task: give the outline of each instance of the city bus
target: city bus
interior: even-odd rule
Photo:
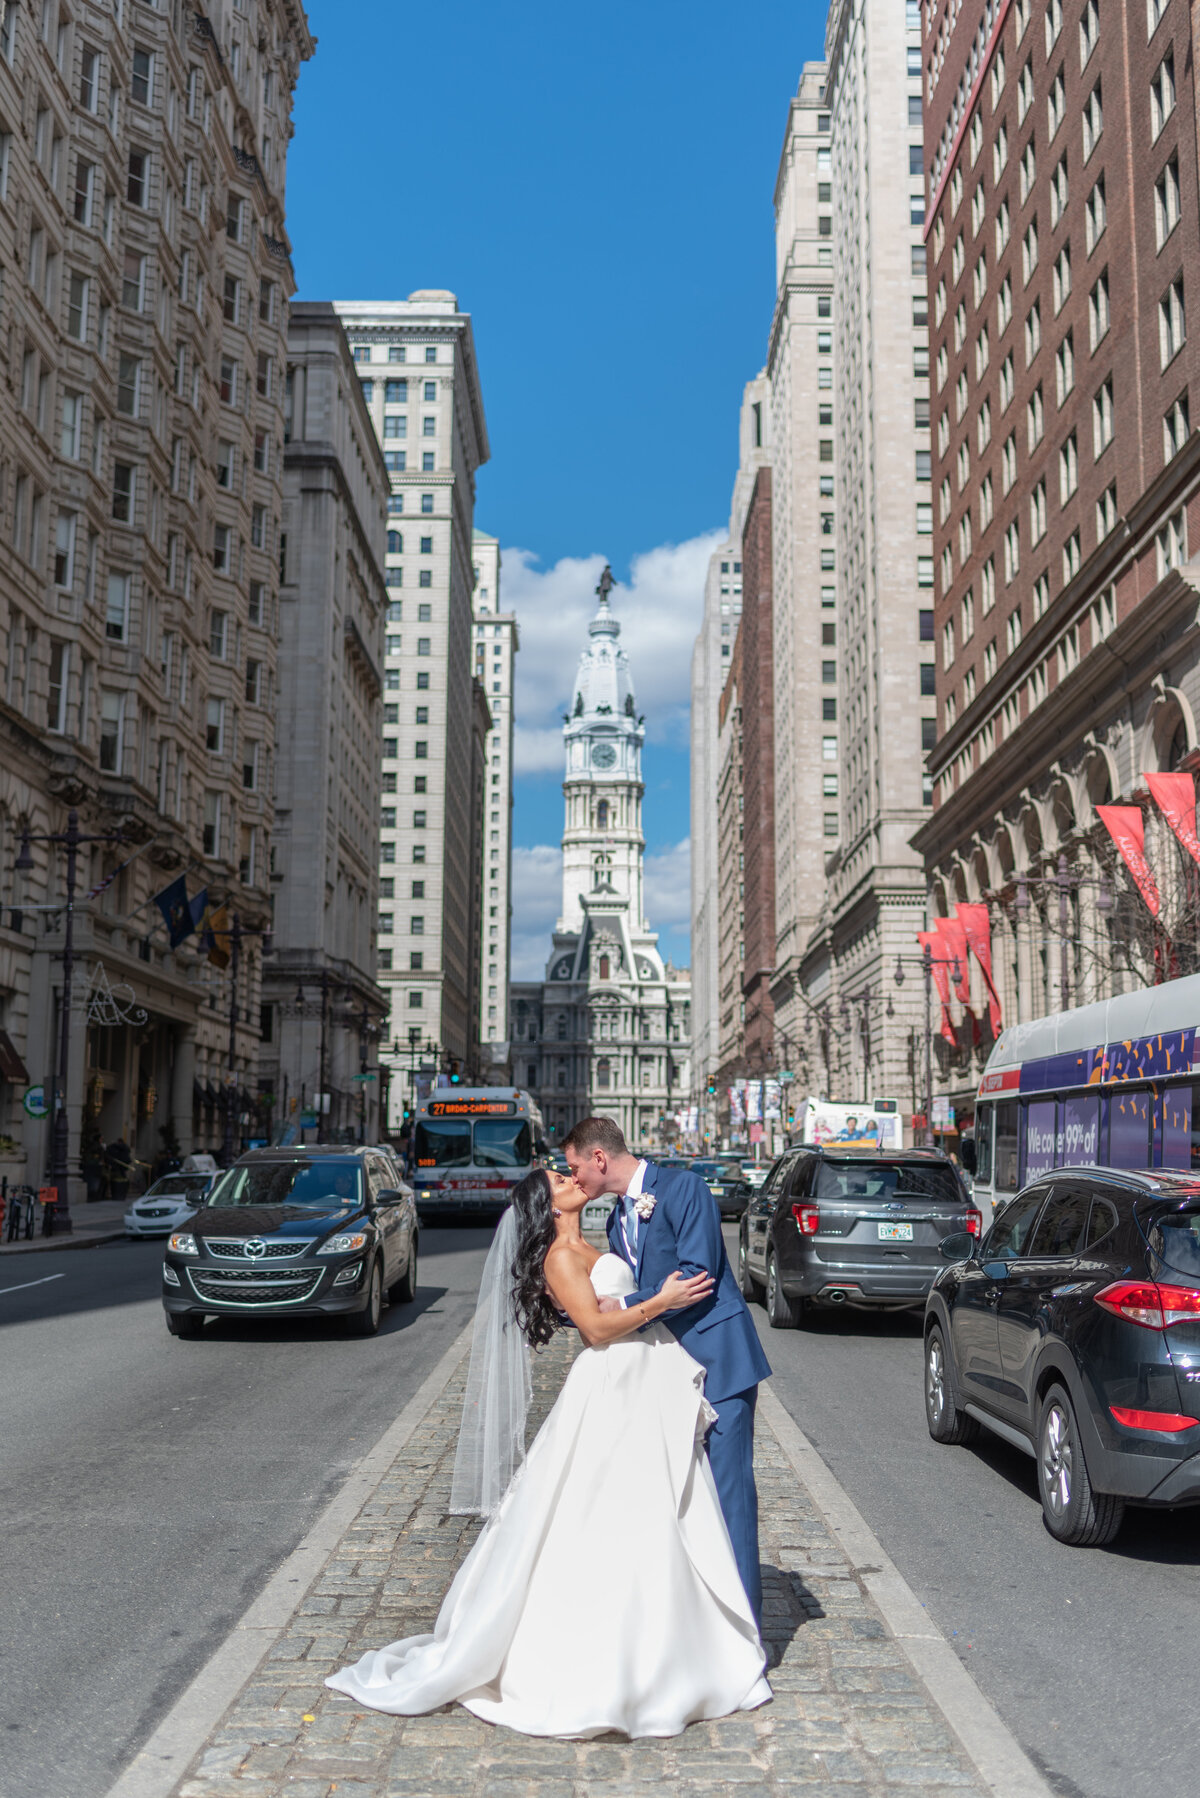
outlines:
[[[978,1087],[974,1145],[974,1193],[986,1227],[993,1212],[1029,1181],[1057,1166],[1200,1169],[1200,974],[1003,1029],[990,1055]]]
[[[417,1205],[422,1219],[468,1212],[498,1215],[508,1203],[512,1188],[539,1163],[544,1150],[542,1117],[535,1101],[527,1091],[505,1087],[471,1088],[446,1086],[433,1089],[418,1105],[414,1121],[413,1180]]]

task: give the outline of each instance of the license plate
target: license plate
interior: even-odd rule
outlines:
[[[877,1224],[878,1237],[879,1241],[913,1241],[913,1225],[909,1223],[887,1223],[881,1222]]]

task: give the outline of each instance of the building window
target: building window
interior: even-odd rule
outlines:
[[[422,514],[427,515],[432,515],[434,508],[434,495],[431,493],[422,493],[420,497],[420,509]]]
[[[135,472],[133,466],[122,462],[115,462],[113,472],[113,489],[111,514],[114,521],[130,524],[133,518]]]
[[[1180,276],[1170,286],[1159,305],[1160,362],[1163,369],[1169,364],[1182,347],[1185,340],[1184,281]]]
[[[220,854],[221,832],[222,794],[212,791],[206,791],[204,797],[204,814],[202,840],[203,854],[207,857],[215,857]]]
[[[108,640],[122,642],[127,638],[131,584],[132,576],[127,573],[110,572],[108,577],[105,625],[105,635]]]
[[[101,690],[99,754],[99,766],[102,771],[115,773],[120,771],[123,743],[124,694],[113,690]]]
[[[143,209],[147,205],[149,157],[145,151],[131,150],[128,157],[127,172],[127,201],[133,205]]]

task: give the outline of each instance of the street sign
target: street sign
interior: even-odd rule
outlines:
[[[780,1082],[788,1082],[795,1079],[795,1074],[793,1070],[781,1070],[777,1077]]]
[[[371,1082],[378,1078],[374,1072],[369,1072],[352,1075],[351,1078],[352,1082],[356,1083]]]
[[[46,1097],[44,1085],[36,1085],[28,1088],[23,1098],[23,1108],[28,1116],[37,1119],[45,1118],[50,1110]]]
[[[316,1126],[317,1122],[317,1113],[313,1110],[302,1110],[300,1113],[300,1128],[311,1128]]]
[[[953,1127],[955,1120],[954,1110],[950,1105],[948,1097],[943,1095],[933,1096],[932,1105],[932,1118],[935,1127]]]

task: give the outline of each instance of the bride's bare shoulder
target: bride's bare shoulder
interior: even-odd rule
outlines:
[[[600,1252],[585,1242],[572,1243],[557,1239],[547,1251],[544,1267],[546,1274],[552,1278],[577,1270],[587,1274],[601,1257]]]

